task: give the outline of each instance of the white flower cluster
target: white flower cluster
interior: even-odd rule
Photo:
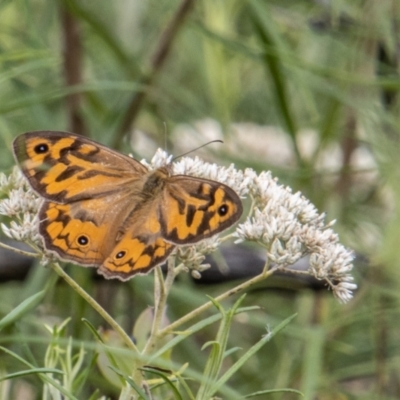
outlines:
[[[288,267],[308,254],[310,260],[308,273],[318,279],[326,281],[339,301],[346,302],[352,298],[352,291],[356,289],[351,273],[353,258],[352,253],[339,243],[339,238],[330,228],[332,224],[324,224],[325,214],[319,214],[315,207],[300,193],[292,193],[291,189],[278,184],[277,180],[272,177],[270,172],[257,173],[251,169],[238,170],[232,165],[227,168],[204,162],[197,157],[193,158],[185,157],[179,161],[171,164],[171,157],[164,151],[158,150],[150,163],[141,161],[150,170],[169,165],[173,174],[181,174],[214,180],[228,185],[243,198],[248,196],[253,200],[248,217],[243,223],[239,224],[233,236],[237,237],[237,242],[246,241],[255,241],[265,248],[269,262],[277,269],[288,271]],[[1,223],[5,235],[18,240],[26,240],[41,246],[41,241],[38,232],[38,210],[42,200],[37,197],[16,167],[8,179],[4,174],[0,174],[0,190],[9,196],[0,201],[0,214],[14,218],[9,227]],[[219,247],[221,239],[216,236],[202,241],[193,246],[179,247],[174,255],[190,269],[196,278],[208,265],[200,265],[204,260],[204,256]]]
[[[13,219],[9,227],[1,222],[1,227],[5,235],[13,239],[28,242],[42,246],[42,241],[38,232],[38,211],[42,201],[31,188],[18,167],[14,167],[13,171],[9,177],[2,173],[0,175],[0,191],[8,196],[8,197],[0,201],[0,215],[4,215]]]
[[[238,242],[248,240],[255,241],[265,247],[269,261],[275,264],[275,267],[285,269],[306,255],[310,255],[309,273],[318,279],[325,280],[331,288],[334,294],[340,301],[345,302],[352,298],[352,293],[357,287],[350,272],[353,267],[353,254],[339,243],[338,235],[329,228],[334,223],[324,224],[325,214],[319,214],[316,208],[299,192],[293,194],[290,188],[279,185],[269,172],[262,172],[252,180],[249,189],[250,195],[253,199],[253,212],[244,223],[239,225],[235,234],[238,238]]]
[[[324,224],[325,214],[319,214],[317,208],[299,192],[293,194],[290,188],[278,184],[277,179],[273,179],[270,172],[257,173],[250,168],[243,171],[235,169],[233,165],[227,168],[204,162],[196,157],[194,158],[184,158],[173,165],[173,173],[189,175],[214,180],[228,185],[242,197],[251,196],[253,203],[249,215],[244,223],[239,224],[234,235],[238,238],[237,242],[246,241],[255,241],[265,247],[269,262],[274,264],[275,268],[285,269],[306,255],[310,255],[309,273],[318,279],[325,280],[340,301],[346,302],[352,298],[352,291],[357,288],[350,273],[353,267],[353,254],[339,243],[339,237],[329,228],[334,223]],[[200,248],[202,242],[193,247],[200,253],[205,250]],[[167,156],[159,154],[164,161]]]
[[[202,241],[196,245],[188,246],[181,246],[177,248],[176,256],[178,261],[183,264],[187,269],[191,271],[192,276],[196,279],[201,279],[201,272],[205,271],[206,269],[210,268],[210,264],[203,264],[206,255],[211,253],[215,251],[220,244],[219,238],[211,238]]]
[[[154,170],[158,168],[163,167],[167,165],[170,165],[172,160],[172,155],[167,155],[169,154],[165,151],[159,148],[156,152],[152,159],[150,163],[148,162],[144,159],[140,161],[140,162],[150,170]]]

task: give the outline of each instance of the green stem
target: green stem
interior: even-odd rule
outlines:
[[[58,263],[54,262],[55,263],[50,263],[50,265],[54,271],[70,285],[72,289],[78,293],[87,303],[95,309],[98,313],[115,331],[119,333],[126,347],[135,352],[138,357],[139,353],[139,350],[119,324],[115,321],[107,311],[103,308],[81,287],[62,269]]]
[[[161,268],[159,266],[155,268],[154,285],[154,314],[150,336],[142,352],[141,356],[151,354],[157,346],[159,338],[158,332],[159,332],[165,312],[166,303],[170,289],[176,275],[174,268],[175,257],[171,257],[168,261],[168,271],[166,279],[164,280]],[[144,364],[143,360],[147,357],[142,357],[141,360],[138,359],[132,372],[132,378],[138,385],[142,386],[143,382],[143,376],[141,370]],[[130,398],[134,399],[137,397],[132,397]]]
[[[215,298],[215,300],[219,302],[244,290],[257,283],[262,281],[266,279],[273,274],[277,270],[274,268],[268,270],[269,265],[267,261],[261,274],[231,289],[226,292]],[[171,324],[158,332],[158,337],[161,338],[171,333],[178,327],[196,317],[205,311],[213,306],[213,302],[209,301]]]
[[[119,396],[119,400],[135,400],[137,399],[136,392],[135,393],[133,389],[129,384],[125,384],[127,385],[123,387]]]
[[[152,353],[156,347],[160,336],[159,335],[160,329],[165,312],[165,309],[168,296],[176,275],[176,271],[174,267],[175,261],[175,257],[170,257],[168,260],[168,271],[164,282],[164,280],[160,266],[155,269],[155,297],[154,295],[155,303],[155,309],[153,322],[150,336],[142,352],[143,355]]]
[[[38,258],[40,254],[36,253],[30,253],[32,252],[22,250],[12,246],[10,246],[2,242],[0,242],[0,247],[1,247],[5,249],[10,250],[19,254],[29,257],[34,257]]]

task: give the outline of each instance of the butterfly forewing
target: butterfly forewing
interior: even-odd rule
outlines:
[[[209,180],[179,175],[169,177],[168,184],[165,188],[162,206],[160,210],[162,226],[162,234],[165,239],[176,244],[191,244],[212,236],[228,228],[236,222],[240,217],[242,213],[242,204],[238,195],[229,187],[221,183]]]
[[[26,133],[16,138],[13,145],[16,158],[32,187],[42,196],[49,200],[64,203],[104,196],[108,196],[142,178],[147,171],[145,167],[135,160],[112,150],[82,136],[60,132],[44,131],[46,132],[32,132]]]

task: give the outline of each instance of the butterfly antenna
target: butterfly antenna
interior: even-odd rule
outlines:
[[[163,121],[164,129],[164,142],[165,140],[164,147],[166,152],[168,152],[167,145],[167,125],[165,121]]]
[[[215,143],[223,143],[223,141],[221,140],[213,140],[204,144],[189,151],[178,156],[173,158],[171,161],[172,162],[179,158],[183,157],[202,148],[210,144]]]

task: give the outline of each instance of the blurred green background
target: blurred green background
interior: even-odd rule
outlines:
[[[81,133],[136,157],[150,157],[159,146],[175,156],[213,139],[224,139],[224,145],[212,145],[196,153],[223,166],[234,162],[237,167],[271,171],[283,183],[303,192],[330,220],[335,218],[342,243],[355,250],[362,262],[356,262],[355,275],[359,289],[350,304],[340,305],[326,289],[300,288],[295,280],[271,281],[249,293],[244,303],[260,305],[262,310],[237,319],[230,339],[231,345],[248,349],[270,327],[297,311],[298,317],[240,370],[228,387],[243,395],[252,391],[287,387],[301,390],[307,399],[400,399],[400,259],[398,206],[400,193],[399,105],[400,7],[398,0],[280,0],[202,0],[194,1],[156,0],[0,0],[0,170],[9,173],[14,163],[10,143],[19,133],[35,130],[65,130]],[[92,336],[80,320],[83,316],[99,327],[103,321],[68,287],[61,283],[52,285],[39,307],[0,333],[0,344],[41,365],[49,338],[42,325],[58,323],[73,313],[67,332],[77,340],[92,340]],[[145,307],[152,304],[152,276],[138,277],[126,283],[94,281],[92,270],[74,267],[67,270],[87,290],[94,295],[128,331]],[[172,291],[168,312],[171,321],[205,301],[205,294],[216,295],[236,283],[196,286],[190,278],[182,275]],[[43,287],[53,273],[37,264],[24,280],[0,283],[0,318]],[[208,350],[200,351],[202,344],[212,339],[213,328],[173,349],[173,359],[201,371]],[[28,400],[41,398],[40,380],[32,377],[8,382],[15,397],[24,389]],[[112,398],[119,390],[100,378],[95,365],[79,398],[85,398],[94,387]],[[22,368],[16,360],[0,355],[0,369],[8,374]],[[272,399],[296,399],[299,395],[283,393],[267,396]],[[251,262],[243,262],[243,268],[251,268]]]

